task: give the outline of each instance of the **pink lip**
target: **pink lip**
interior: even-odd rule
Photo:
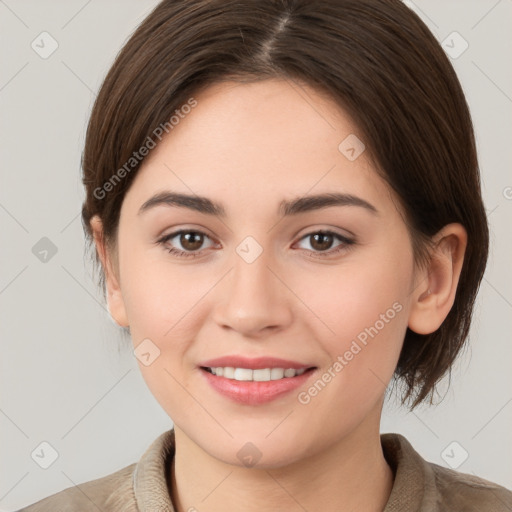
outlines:
[[[252,358],[247,358],[239,356],[226,356],[201,363],[201,372],[211,387],[224,396],[240,404],[255,405],[266,403],[294,390],[305,383],[315,372],[315,367],[294,361],[268,357]],[[307,369],[302,375],[293,377],[286,377],[279,380],[262,382],[248,381],[239,381],[214,375],[203,368],[228,367],[253,369],[272,368],[280,368]]]
[[[313,367],[315,365],[305,364],[299,362],[277,358],[269,357],[248,358],[246,357],[232,355],[230,356],[226,356],[202,362],[199,366],[204,367],[228,367],[252,369],[277,368],[291,369],[305,369]]]
[[[201,374],[203,374],[209,384],[214,389],[221,394],[230,399],[241,404],[252,405],[256,405],[266,403],[294,390],[305,383],[316,370],[309,370],[299,376],[284,378],[279,380],[262,382],[246,381],[238,381],[214,375],[201,368]]]

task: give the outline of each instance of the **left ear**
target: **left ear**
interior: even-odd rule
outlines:
[[[446,318],[454,303],[458,283],[463,264],[467,241],[467,233],[464,227],[458,223],[453,223],[447,225],[434,236],[434,246],[428,266],[418,276],[420,284],[416,286],[411,299],[411,303],[408,326],[413,331],[419,334],[429,334],[437,330]]]

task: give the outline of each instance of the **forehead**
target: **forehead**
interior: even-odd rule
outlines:
[[[168,188],[188,193],[229,196],[235,201],[275,197],[276,202],[287,196],[293,197],[311,192],[317,193],[333,191],[363,195],[376,201],[385,191],[389,197],[388,186],[376,173],[364,151],[355,160],[345,151],[353,146],[358,153],[364,143],[355,124],[334,100],[309,86],[286,80],[274,79],[251,83],[225,82],[213,85],[194,96],[197,105],[181,117],[179,121],[143,162],[129,193],[138,196],[138,200],[160,189]]]

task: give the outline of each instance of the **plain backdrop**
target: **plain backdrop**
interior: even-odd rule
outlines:
[[[92,267],[84,257],[84,238],[79,215],[84,194],[80,179],[80,161],[88,115],[101,82],[122,45],[157,2],[153,0],[0,0],[1,73],[0,78],[1,171],[0,212],[2,239],[0,274],[1,342],[0,365],[0,510],[12,511],[75,484],[104,476],[137,461],[154,439],[173,424],[150,393],[141,376],[129,341],[108,316],[92,277]],[[417,12],[447,50],[467,96],[475,126],[483,184],[483,192],[491,230],[491,256],[477,301],[469,347],[456,362],[450,387],[443,381],[444,399],[437,407],[423,407],[410,414],[392,399],[386,404],[380,431],[403,433],[426,460],[485,478],[512,489],[512,324],[511,228],[512,214],[512,115],[512,71],[509,58],[512,53],[512,0],[417,0],[408,5]],[[31,454],[51,450],[41,442],[49,443],[59,457],[45,470]],[[47,249],[47,261],[41,261],[40,247]],[[52,50],[52,45],[59,46],[45,59],[39,53]]]

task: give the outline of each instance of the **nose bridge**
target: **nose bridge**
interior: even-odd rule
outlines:
[[[270,270],[273,266],[270,249],[265,249],[252,237],[246,237],[236,248],[232,260],[232,270],[227,277],[227,283],[223,290],[225,297],[218,301],[217,314],[217,323],[224,327],[229,327],[244,334],[253,335],[271,327],[275,329],[282,327],[290,321],[291,313],[283,284],[274,274],[275,270]]]

